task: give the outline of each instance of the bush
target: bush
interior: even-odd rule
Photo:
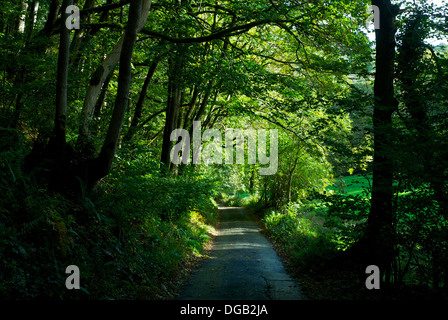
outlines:
[[[397,255],[394,267],[394,277],[393,281],[399,284],[409,284],[423,286],[427,286],[433,289],[438,289],[445,286],[445,290],[448,285],[448,274],[445,267],[448,263],[448,220],[445,214],[441,214],[439,204],[434,198],[434,191],[429,188],[422,187],[422,188],[414,190],[398,198],[397,203],[397,217],[396,221],[397,239]]]
[[[141,295],[157,299],[165,297],[168,293],[163,288],[167,288],[163,284],[175,277],[186,261],[192,255],[200,255],[206,242],[211,238],[207,235],[213,231],[211,226],[217,223],[217,205],[211,198],[213,191],[213,183],[193,174],[187,174],[176,177],[161,175],[155,162],[145,154],[140,154],[130,160],[120,159],[111,175],[106,178],[96,191],[95,202],[98,208],[97,213],[100,219],[106,219],[107,223],[113,227],[123,253],[117,261],[122,272],[122,277],[126,279],[127,291],[138,297]]]
[[[65,268],[70,264],[70,256],[76,246],[75,220],[73,213],[76,209],[70,201],[56,194],[49,193],[45,186],[36,184],[31,177],[22,171],[25,155],[29,152],[24,145],[23,139],[15,130],[7,129],[1,129],[0,166],[0,192],[2,196],[0,200],[0,297],[4,299],[28,299],[36,297],[45,298],[60,298],[65,294],[70,295],[65,288]]]
[[[213,184],[200,177],[191,175],[176,178],[160,176],[156,167],[149,157],[142,154],[130,160],[118,157],[113,173],[99,184],[93,193],[70,198],[59,193],[51,192],[40,182],[22,171],[23,160],[28,151],[15,137],[10,144],[0,146],[0,191],[3,195],[0,200],[0,299],[129,299],[142,298],[163,299],[169,297],[171,293],[167,286],[178,274],[190,257],[201,254],[205,243],[210,239],[209,235],[213,230],[210,225],[217,222],[217,207],[211,197]],[[79,266],[81,290],[69,290],[65,289],[66,267],[73,264]]]
[[[307,209],[302,209],[298,204],[289,204],[286,208],[281,211],[276,211],[272,210],[266,214],[262,221],[265,225],[269,236],[277,243],[278,243],[288,256],[293,260],[292,262],[295,266],[304,267],[309,267],[313,265],[320,264],[332,256],[336,249],[336,247],[331,238],[329,230],[323,226],[323,219]]]
[[[360,239],[364,231],[370,207],[370,200],[364,195],[346,195],[332,194],[321,197],[322,205],[327,208],[325,215],[325,226],[332,230],[332,237],[334,242],[337,243],[338,250],[344,251]]]
[[[231,195],[224,193],[220,193],[217,197],[217,201],[229,206],[242,207],[248,207],[252,208],[256,207],[260,205],[260,198],[258,194],[248,194],[250,193],[242,194]]]

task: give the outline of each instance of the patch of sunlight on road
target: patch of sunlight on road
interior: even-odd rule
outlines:
[[[255,233],[259,232],[259,230],[255,228],[247,228],[241,227],[239,228],[228,228],[221,230],[219,235],[222,236],[231,236],[246,235],[249,233]]]
[[[264,244],[248,242],[238,242],[236,243],[231,243],[219,244],[215,245],[214,250],[220,251],[223,250],[243,250],[252,249],[269,248],[269,244]]]

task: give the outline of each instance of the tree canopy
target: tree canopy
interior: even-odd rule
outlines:
[[[428,1],[268,0],[235,1],[231,0],[24,0],[0,4],[0,115],[2,200],[0,204],[0,227],[6,271],[0,271],[0,296],[36,297],[35,289],[14,288],[29,270],[31,258],[46,251],[55,253],[35,270],[60,269],[73,257],[91,277],[107,267],[104,278],[93,279],[84,293],[95,298],[106,298],[104,279],[116,270],[120,270],[111,287],[115,298],[130,295],[118,289],[128,273],[135,276],[131,283],[142,281],[142,292],[132,292],[134,297],[155,289],[161,297],[159,278],[173,278],[174,267],[206,243],[206,223],[216,223],[215,200],[251,205],[262,217],[269,234],[285,245],[290,255],[307,261],[342,252],[361,265],[376,263],[383,273],[383,283],[389,288],[423,283],[432,290],[447,292],[448,213],[447,78],[448,71],[446,7]],[[275,174],[261,175],[259,169],[267,164],[251,163],[250,149],[244,148],[244,163],[225,163],[225,148],[246,144],[275,129],[278,134],[274,153],[272,132],[266,140],[266,153],[277,158]],[[225,134],[229,130],[247,130],[246,140],[208,139],[201,147],[224,160],[218,163],[194,163],[193,132],[200,121],[200,132]],[[346,195],[345,180],[357,177],[368,182],[363,195]],[[191,145],[188,162],[173,163],[173,148],[180,143]],[[380,28],[375,30],[368,23],[372,5],[379,8]],[[190,140],[172,139],[175,131],[188,133]],[[151,263],[157,272],[152,278],[144,268]],[[300,228],[306,218],[314,224],[306,231]],[[47,294],[53,298],[67,295],[55,289]],[[95,258],[87,258],[89,252],[95,252]],[[47,275],[55,283],[61,279]]]

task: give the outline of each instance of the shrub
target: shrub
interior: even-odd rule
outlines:
[[[370,200],[364,195],[346,195],[332,194],[321,197],[322,205],[326,207],[327,209],[324,215],[325,219],[325,226],[332,230],[332,237],[334,242],[337,243],[338,249],[343,251],[347,249],[353,244],[360,239],[364,231],[370,207]]]
[[[394,282],[401,284],[425,285],[435,289],[448,285],[448,274],[446,271],[446,266],[448,262],[448,220],[444,214],[441,214],[439,204],[434,198],[434,191],[426,187],[414,190],[402,196],[397,199],[397,216],[396,220],[397,240],[397,256],[394,268]]]
[[[213,191],[211,183],[193,174],[176,178],[157,175],[158,168],[148,156],[141,154],[134,157],[118,157],[112,175],[101,182],[92,194],[69,198],[61,194],[49,191],[43,183],[22,171],[23,160],[28,151],[21,143],[17,143],[18,135],[11,143],[0,146],[0,192],[4,195],[0,199],[0,299],[124,299],[145,298],[162,299],[171,295],[165,284],[175,278],[187,260],[193,255],[200,255],[212,229],[209,225],[217,221],[216,205],[210,195]],[[79,266],[81,290],[69,290],[65,289],[66,267],[73,264]]]
[[[327,229],[323,225],[323,220],[306,209],[301,209],[299,205],[295,204],[290,204],[281,211],[276,211],[272,210],[266,214],[262,221],[265,225],[269,236],[279,244],[288,256],[292,257],[294,266],[309,267],[314,264],[318,264],[322,263],[332,255],[336,249]]]

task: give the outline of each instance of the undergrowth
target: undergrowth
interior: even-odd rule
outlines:
[[[50,191],[35,175],[23,173],[22,165],[28,150],[20,136],[14,133],[0,148],[0,230],[0,298],[5,299],[168,299],[172,297],[174,287],[181,276],[188,261],[201,255],[217,222],[217,208],[211,193],[214,184],[192,173],[175,178],[160,175],[158,169],[146,154],[122,155],[118,157],[112,174],[98,185],[92,194],[65,195]],[[64,272],[69,265],[77,265],[80,270],[80,290],[68,290],[64,284],[69,275]]]
[[[365,286],[366,275],[365,270],[367,266],[359,257],[359,244],[365,231],[370,205],[368,194],[362,190],[354,195],[328,193],[300,203],[290,203],[278,209],[263,207],[260,200],[255,196],[248,197],[224,196],[222,198],[233,205],[245,206],[251,209],[261,218],[266,234],[273,242],[294,275],[299,279],[309,298],[331,300],[348,299],[352,300],[367,299],[447,299],[446,287],[442,285],[446,276],[447,220],[440,212],[440,207],[434,199],[434,194],[429,190],[422,188],[401,194],[395,198],[396,211],[395,216],[396,239],[395,252],[389,290],[367,290]]]

